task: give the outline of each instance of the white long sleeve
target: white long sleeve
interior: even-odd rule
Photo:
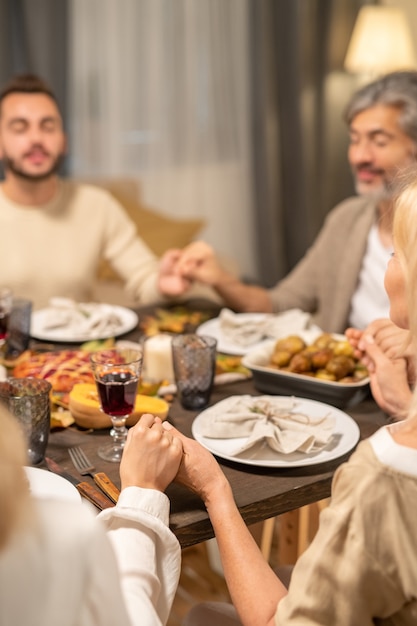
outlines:
[[[180,568],[180,550],[178,542],[168,527],[169,502],[165,495],[158,491],[130,488],[122,492],[118,506],[96,516],[87,507],[59,500],[37,500],[26,527],[17,531],[7,547],[0,551],[0,626],[10,626],[93,626],[152,626],[166,623],[179,578]]]
[[[116,508],[103,510],[98,516],[106,525],[116,556],[121,577],[123,594],[127,602],[127,607],[133,624],[139,623],[143,626],[158,624],[163,624],[167,621],[178,583],[180,572],[180,547],[178,541],[168,527],[169,517],[169,501],[166,495],[154,490],[130,487],[122,491]]]

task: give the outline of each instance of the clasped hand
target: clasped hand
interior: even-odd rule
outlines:
[[[122,489],[131,486],[135,486],[163,491],[174,480],[185,486],[202,498],[207,505],[213,498],[213,494],[218,488],[227,487],[228,483],[220,467],[212,455],[196,441],[185,436],[167,422],[162,423],[160,418],[145,413],[129,431],[120,467],[120,473]]]
[[[388,319],[378,319],[373,322],[363,331],[351,328],[347,329],[345,333],[350,343],[355,349],[355,354],[368,369],[370,377],[370,383],[373,396],[380,408],[396,419],[402,419],[407,411],[412,395],[410,386],[414,380],[408,331],[398,327]]]
[[[175,249],[168,250],[162,257],[160,262],[159,287],[163,294],[173,296],[183,294],[190,288],[194,281],[198,281],[204,284],[215,287],[227,274],[220,264],[211,246],[201,241],[190,243],[183,250]]]

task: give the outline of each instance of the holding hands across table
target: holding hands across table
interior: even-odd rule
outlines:
[[[352,328],[346,329],[346,335],[356,351],[356,355],[368,369],[372,394],[378,405],[387,413],[395,419],[402,419],[406,416],[412,396],[412,388],[415,382],[414,364],[410,341],[410,335],[408,331],[398,327],[389,319],[374,320],[364,331]]]
[[[177,437],[173,437],[171,433],[164,429],[160,418],[145,413],[134,427],[129,430],[120,467],[121,489],[131,486],[138,486],[143,488],[154,489],[163,492],[176,476],[182,457],[183,450],[181,440]]]
[[[182,250],[172,250],[164,256],[165,264],[165,269],[170,275],[171,284],[180,290],[170,295],[178,295],[182,293],[186,293],[195,282],[199,282],[213,288],[229,307],[241,311],[272,312],[272,302],[266,289],[253,285],[244,284],[232,273],[223,267],[213,248],[202,240],[190,244]],[[175,283],[173,276],[178,277]],[[162,263],[161,270],[164,266]]]

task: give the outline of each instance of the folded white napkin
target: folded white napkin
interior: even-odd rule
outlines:
[[[79,303],[67,298],[50,298],[49,305],[44,311],[43,322],[43,330],[52,330],[61,329],[68,333],[98,337],[104,334],[111,334],[120,328],[122,321],[119,316],[115,313],[114,308],[110,305],[99,303]]]
[[[325,447],[332,437],[335,424],[334,418],[324,414],[320,416],[311,417],[297,410],[297,399],[289,397],[259,396],[242,395],[229,397],[206,410],[200,416],[200,431],[203,436],[217,439],[248,438],[244,444],[240,444],[230,455],[237,455],[261,441],[265,441],[272,449],[284,454],[289,454],[296,451],[307,453],[315,452]]]
[[[277,339],[306,329],[311,326],[311,315],[299,309],[292,309],[276,315],[255,313],[252,315],[235,313],[229,309],[225,308],[220,311],[219,318],[220,330],[225,337],[230,341],[242,347],[246,347],[256,343],[267,337]]]

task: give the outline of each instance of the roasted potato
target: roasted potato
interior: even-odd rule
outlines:
[[[353,373],[355,366],[355,362],[353,358],[343,355],[336,355],[331,358],[327,364],[325,368],[329,373],[334,375],[336,380],[341,379]]]
[[[294,335],[282,339],[276,342],[270,362],[270,367],[284,371],[315,377],[321,380],[334,381],[348,384],[361,381],[368,376],[368,370],[354,356],[354,350],[347,340],[338,338],[329,333],[322,333],[312,344],[307,345],[301,337]]]
[[[313,345],[320,349],[325,348],[332,348],[336,341],[333,335],[329,333],[322,333],[313,343]]]
[[[332,349],[335,356],[339,355],[343,355],[351,357],[353,357],[354,353],[354,350],[351,344],[346,340],[346,341],[336,341]]]
[[[305,352],[303,352],[294,355],[291,359],[289,366],[289,371],[297,373],[303,373],[311,371],[311,355]]]
[[[281,368],[282,367],[286,367],[290,362],[293,355],[291,352],[283,350],[276,350],[273,354],[271,360],[272,363],[277,366]]]
[[[320,369],[325,368],[327,364],[332,357],[334,353],[330,348],[322,348],[311,353],[311,364],[314,369]]]
[[[288,352],[293,355],[300,352],[305,348],[306,348],[306,344],[302,338],[294,335],[295,336],[289,336],[277,341],[274,348],[274,352],[279,352],[281,351]]]
[[[316,371],[315,376],[317,378],[323,380],[331,381],[335,381],[336,379],[334,375],[329,372],[325,369],[320,369]]]

